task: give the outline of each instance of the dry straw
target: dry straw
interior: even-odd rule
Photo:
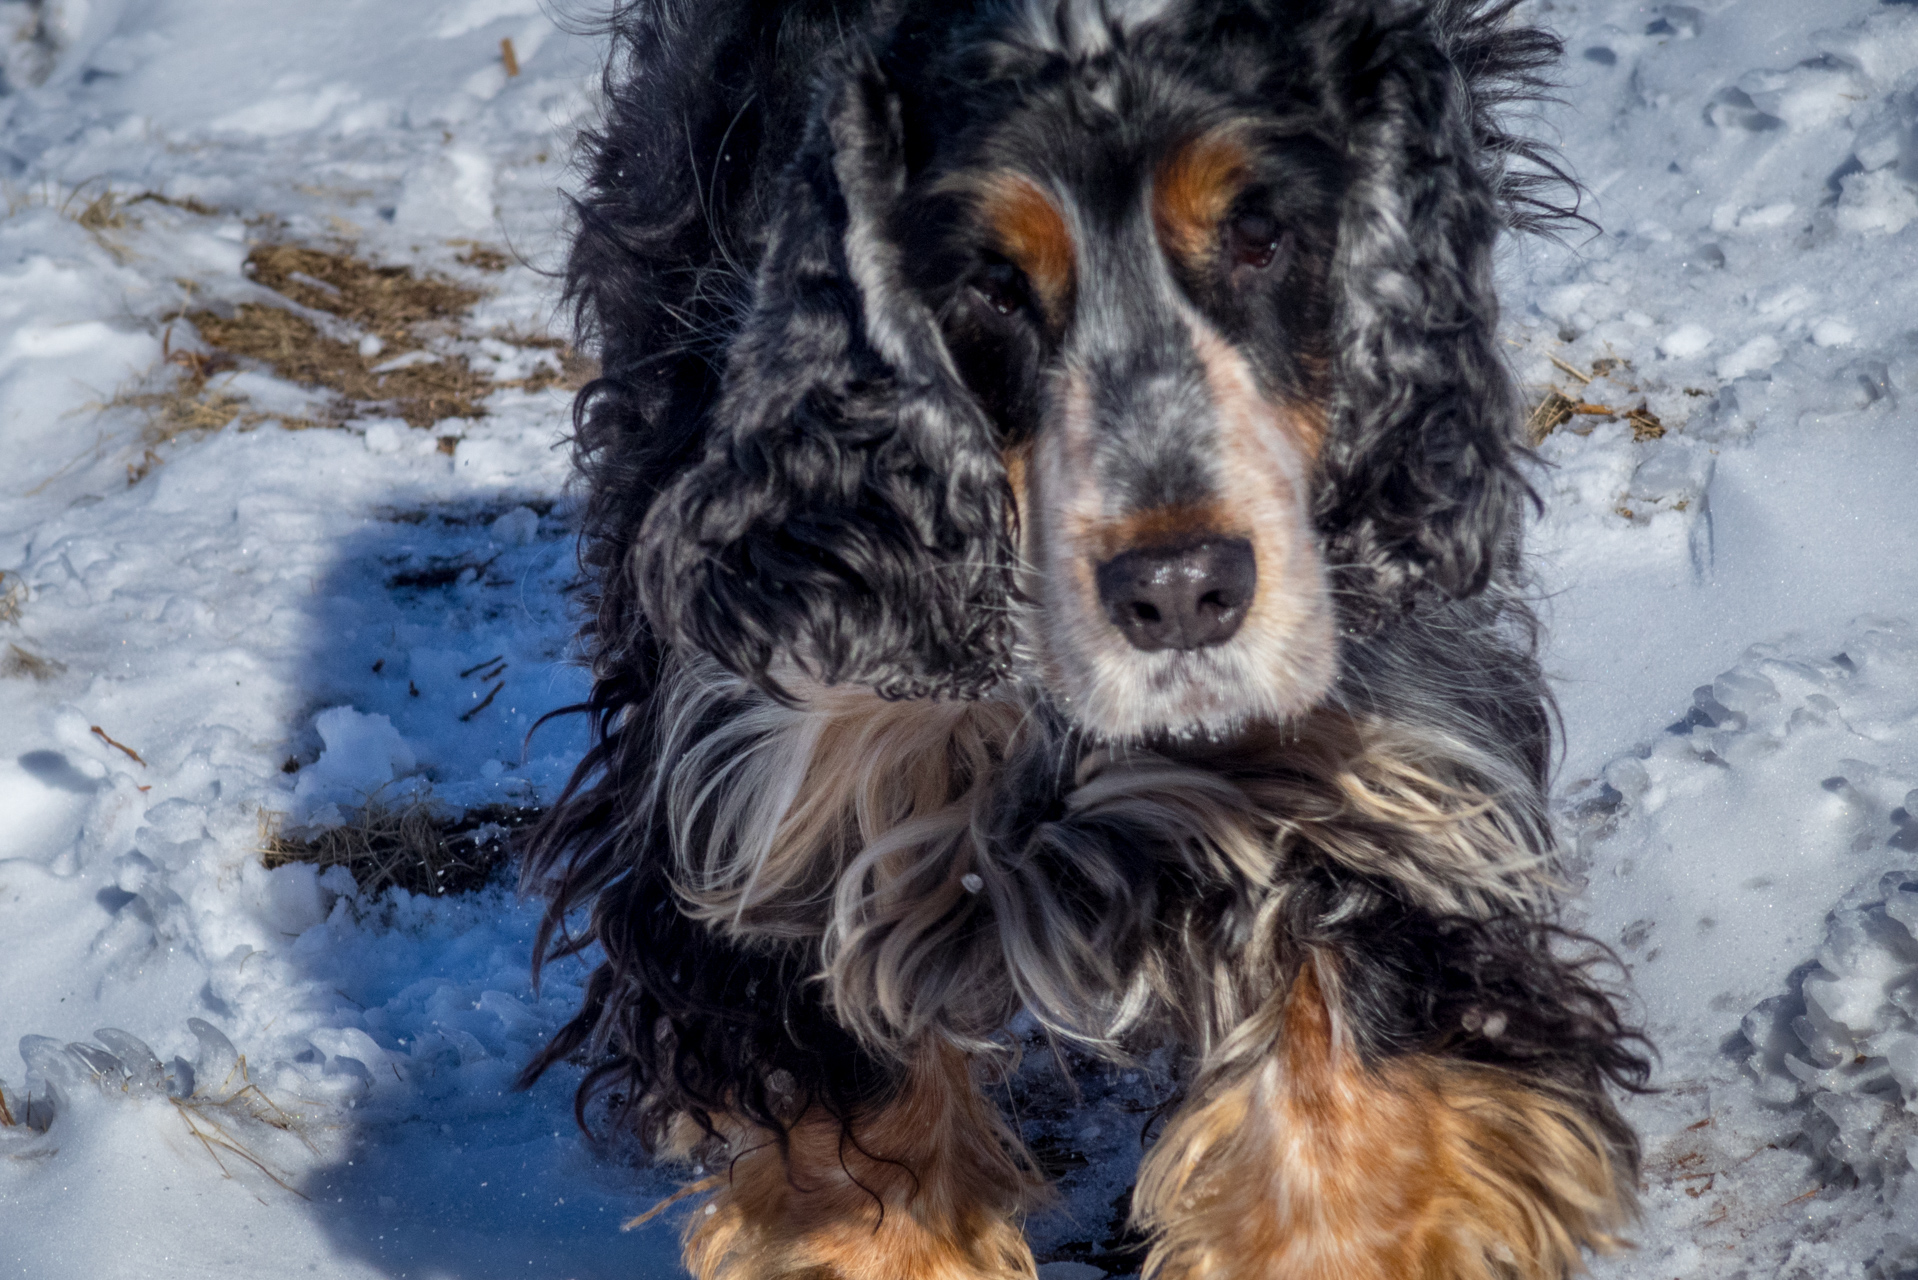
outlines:
[[[454,819],[444,818],[430,800],[420,799],[390,803],[376,796],[342,825],[303,833],[284,829],[284,814],[261,813],[261,851],[266,867],[274,868],[292,863],[308,863],[323,869],[342,866],[351,873],[361,893],[371,897],[393,887],[433,897],[466,892],[485,886],[511,859],[511,835],[536,820],[539,811],[500,805],[475,808]]]

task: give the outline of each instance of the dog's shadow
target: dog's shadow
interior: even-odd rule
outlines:
[[[584,746],[583,725],[568,717],[526,738],[539,717],[582,696],[585,676],[569,662],[576,621],[566,589],[576,575],[573,518],[547,495],[504,489],[477,499],[396,490],[383,496],[354,535],[337,545],[301,607],[305,640],[284,768],[297,788],[292,814],[333,802],[368,847],[351,869],[363,891],[289,950],[310,993],[337,995],[332,1027],[315,1026],[308,1051],[294,1055],[334,1104],[313,1144],[335,1158],[289,1183],[339,1255],[392,1277],[480,1280],[533,1275],[587,1278],[677,1275],[677,1242],[666,1224],[627,1234],[620,1225],[671,1185],[666,1177],[595,1147],[574,1124],[571,1093],[580,1070],[556,1069],[531,1092],[516,1092],[512,1081],[538,1044],[578,1005],[581,965],[555,964],[539,996],[527,980],[538,907],[515,892],[510,827],[560,782]],[[326,757],[318,713],[343,706],[354,714],[329,718],[340,757],[391,737],[376,717],[385,717],[413,760],[362,806],[341,793],[376,780]],[[284,828],[272,860],[347,856],[312,829]],[[415,846],[452,825],[452,863],[434,864]],[[490,828],[452,821],[463,813],[496,820]]]

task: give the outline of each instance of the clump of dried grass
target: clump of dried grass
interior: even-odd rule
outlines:
[[[40,681],[48,681],[65,671],[65,665],[57,661],[35,654],[15,643],[10,642],[0,654],[0,678],[25,678]]]
[[[1648,403],[1642,403],[1637,407],[1627,412],[1625,416],[1632,430],[1634,441],[1642,443],[1662,438],[1666,433],[1666,427],[1656,415],[1650,412]]]
[[[208,344],[229,355],[263,362],[286,380],[335,392],[350,408],[383,407],[417,428],[448,418],[477,418],[485,413],[480,403],[495,385],[454,356],[377,372],[398,354],[419,349],[428,328],[457,320],[479,300],[479,291],[451,281],[420,275],[405,267],[380,267],[347,254],[294,245],[261,245],[248,254],[247,270],[254,280],[308,310],[328,313],[380,339],[378,353],[367,356],[360,346],[327,336],[315,322],[289,308],[257,303],[241,304],[229,316],[201,310],[187,315]]]
[[[275,417],[252,409],[248,398],[212,381],[217,374],[232,368],[233,361],[221,352],[207,353],[173,349],[171,328],[163,337],[163,371],[144,380],[145,387],[155,388],[155,375],[160,380],[156,389],[123,388],[97,408],[130,408],[145,417],[142,435],[143,457],[127,466],[129,485],[141,481],[162,459],[158,448],[181,437],[207,434],[237,423],[241,430],[249,430]],[[319,425],[311,420],[277,416],[289,430]]]
[[[357,346],[326,337],[315,324],[291,310],[264,304],[241,304],[230,317],[203,311],[188,315],[207,343],[229,354],[269,364],[278,376],[294,382],[331,391],[353,408],[385,407],[414,427],[427,427],[446,418],[477,418],[485,413],[480,402],[495,386],[457,357],[411,365],[381,373],[374,370],[388,355],[363,356]]]
[[[12,623],[18,621],[24,611],[27,597],[26,585],[19,575],[0,570],[0,623]]]
[[[288,429],[342,425],[365,412],[391,414],[418,428],[448,419],[483,417],[485,397],[504,386],[537,391],[556,385],[577,390],[598,374],[597,366],[554,337],[503,331],[495,335],[516,345],[559,352],[560,369],[540,368],[527,378],[496,381],[454,353],[433,350],[482,296],[481,290],[404,267],[380,267],[345,252],[288,244],[257,245],[246,258],[246,274],[293,305],[254,302],[219,311],[203,308],[182,313],[211,350],[175,350],[167,335],[165,363],[182,367],[169,386],[143,385],[121,392],[100,407],[129,407],[147,415],[143,457],[128,466],[129,483],[137,483],[161,461],[160,446],[178,437],[216,431],[236,423],[244,431],[276,417]],[[330,393],[330,404],[314,418],[289,418],[255,411],[244,397],[209,380],[241,361],[256,362],[285,380]],[[106,228],[125,224],[124,206],[150,199],[201,213],[206,207],[149,194],[118,203],[109,192],[95,199],[78,216]],[[497,249],[473,241],[459,260],[480,270],[502,270],[508,261]]]
[[[507,268],[512,260],[507,254],[496,247],[479,241],[469,240],[453,240],[448,243],[463,249],[456,260],[469,267],[486,272],[500,272]]]
[[[375,796],[343,826],[297,835],[281,828],[282,815],[261,814],[261,854],[269,869],[300,861],[323,869],[346,867],[362,893],[372,896],[394,887],[418,894],[440,896],[479,890],[511,859],[511,834],[536,820],[539,811],[500,805],[476,808],[454,819],[445,819],[426,799],[390,804]]]
[[[417,274],[409,267],[380,267],[349,255],[299,245],[256,245],[246,260],[246,272],[257,282],[306,307],[326,311],[380,336],[388,345],[409,340],[416,325],[431,321],[449,321],[464,315],[481,297],[480,291],[451,281]]]
[[[1550,363],[1579,384],[1570,395],[1555,386],[1548,387],[1529,415],[1525,425],[1526,440],[1535,448],[1552,433],[1579,415],[1613,421],[1622,418],[1629,424],[1635,442],[1642,443],[1662,438],[1668,429],[1644,400],[1629,410],[1587,401],[1593,381],[1631,370],[1631,362],[1611,357],[1594,360],[1589,373],[1556,356],[1549,356]],[[1686,395],[1705,395],[1703,391],[1687,388]],[[1637,385],[1626,384],[1627,393],[1638,391]],[[1592,429],[1588,426],[1576,432],[1583,434]]]
[[[1577,403],[1554,387],[1549,389],[1529,415],[1524,429],[1526,441],[1535,447],[1543,442],[1554,430],[1570,421],[1574,414]]]
[[[568,341],[548,334],[528,332],[513,326],[494,330],[491,337],[526,349],[554,351],[558,354],[560,369],[556,372],[548,368],[541,368],[525,379],[501,384],[520,387],[535,392],[556,385],[566,390],[576,392],[601,375],[598,361],[579,351]]]

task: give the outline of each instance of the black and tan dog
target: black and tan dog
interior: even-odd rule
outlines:
[[[1455,1280],[1562,1277],[1630,1217],[1637,1147],[1607,1093],[1645,1078],[1633,1039],[1554,925],[1544,796],[1551,722],[1517,570],[1524,485],[1513,385],[1494,345],[1493,247],[1504,228],[1549,219],[1550,161],[1499,121],[1558,52],[1550,36],[1508,22],[1512,0],[644,0],[623,10],[568,277],[605,374],[580,397],[578,455],[591,487],[583,546],[593,582],[594,745],[537,838],[528,879],[550,895],[545,949],[602,949],[584,1007],[528,1072],[584,1051],[587,1081],[653,1149],[703,1161],[686,1262],[702,1280],[966,1280],[1033,1275],[1020,1216],[1044,1191],[978,1078],[1022,1009],[1052,1033],[1117,1055],[1148,1042],[1182,1045],[1186,1098],[1144,1161],[1133,1202],[1158,1277]],[[567,934],[567,913],[590,905],[590,930]]]

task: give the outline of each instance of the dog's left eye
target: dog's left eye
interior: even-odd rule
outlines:
[[[1001,261],[987,264],[974,278],[973,286],[987,303],[1001,315],[1010,316],[1025,308],[1028,300],[1028,290],[1023,272],[1010,263]]]
[[[1275,219],[1269,215],[1257,212],[1244,212],[1235,215],[1228,224],[1226,230],[1227,249],[1235,263],[1261,270],[1268,269],[1279,256],[1287,237]]]

